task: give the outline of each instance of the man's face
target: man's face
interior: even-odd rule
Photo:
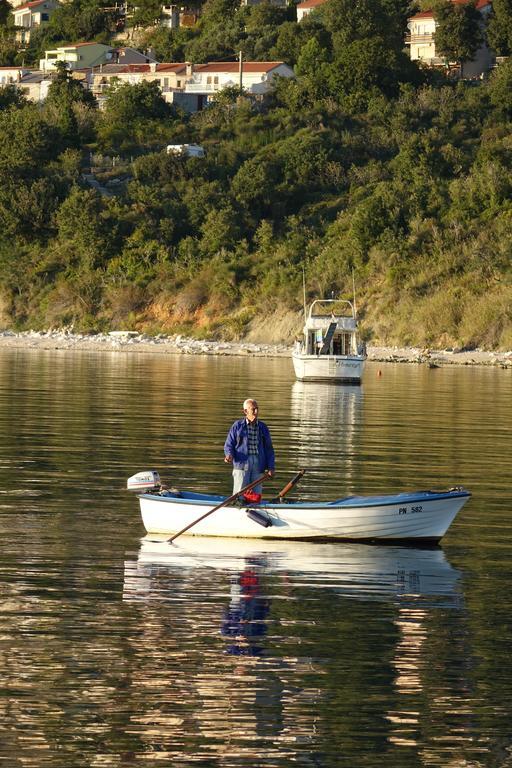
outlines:
[[[258,416],[258,404],[254,401],[248,401],[246,409],[245,407],[244,412],[248,421],[253,422]]]

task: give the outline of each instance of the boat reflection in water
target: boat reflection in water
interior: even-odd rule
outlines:
[[[315,469],[321,472],[323,467],[328,467],[332,470],[333,462],[339,463],[339,470],[344,478],[344,488],[351,493],[350,482],[354,475],[354,458],[357,451],[356,437],[362,416],[363,392],[361,388],[356,386],[296,381],[291,388],[290,456],[297,466],[304,466],[315,475]],[[307,488],[308,475],[300,487]]]
[[[137,612],[134,650],[140,662],[132,674],[131,687],[141,691],[136,727],[144,749],[158,750],[167,760],[179,760],[184,728],[197,734],[186,746],[189,759],[209,753],[227,766],[235,766],[241,749],[246,759],[260,765],[267,761],[279,766],[310,759],[311,753],[334,752],[323,764],[332,766],[345,737],[357,739],[361,724],[354,716],[363,701],[366,714],[384,730],[364,731],[367,740],[401,749],[425,737],[424,724],[429,722],[438,691],[432,685],[430,669],[439,668],[450,634],[441,617],[461,606],[459,571],[451,566],[442,550],[349,544],[183,537],[173,545],[149,536],[143,539],[137,556],[125,560],[123,598]],[[452,695],[454,707],[460,693],[443,684],[443,696]],[[429,756],[446,746],[428,742]],[[340,733],[337,744],[332,742],[332,733]],[[329,704],[336,697],[336,708]]]
[[[144,599],[153,597],[153,579],[157,578],[159,582],[166,571],[170,574],[175,571],[186,577],[187,571],[201,569],[236,573],[237,585],[231,589],[232,599],[251,594],[260,584],[262,574],[284,575],[309,588],[330,589],[345,597],[360,599],[393,599],[399,602],[417,597],[442,597],[458,601],[456,587],[460,573],[451,566],[440,548],[414,548],[395,546],[374,546],[345,543],[324,543],[269,540],[261,541],[215,537],[183,537],[171,546],[165,537],[151,535],[142,539],[138,559],[125,561],[124,599]],[[158,587],[158,598],[163,595]]]

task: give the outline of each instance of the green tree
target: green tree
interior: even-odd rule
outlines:
[[[104,146],[115,151],[125,151],[140,143],[151,144],[151,140],[157,135],[157,124],[168,123],[171,117],[175,114],[173,108],[166,103],[156,82],[144,81],[136,84],[114,82],[107,91],[105,106],[99,121],[98,136],[100,143]]]
[[[24,176],[33,177],[52,159],[58,154],[59,147],[55,133],[42,118],[39,109],[33,103],[20,108],[12,108],[0,111],[0,135],[2,139],[0,143],[0,173],[20,177]]]
[[[8,26],[0,26],[0,61],[3,66],[10,66],[15,65],[18,54],[18,46],[16,45],[14,31]]]
[[[414,79],[417,71],[411,64],[402,51],[397,52],[387,46],[382,38],[376,36],[368,39],[355,40],[345,46],[342,50],[337,52],[334,63],[331,69],[331,88],[334,93],[352,95],[356,108],[364,109],[368,102],[368,98],[378,89],[391,97],[398,92],[399,83],[410,79]]]
[[[166,27],[159,26],[146,32],[142,37],[140,48],[145,49],[151,48],[154,51],[155,57],[158,61],[169,62],[182,62],[186,60],[185,50],[187,45],[197,34],[195,30],[185,27],[179,27],[176,29],[170,29]]]
[[[75,111],[75,107],[79,104],[86,105],[90,107],[95,106],[96,102],[91,92],[85,89],[79,81],[72,78],[71,74],[64,62],[56,62],[57,75],[50,85],[44,108],[44,112],[48,122],[58,128],[64,141],[71,146],[80,146],[80,138],[79,125]]]
[[[23,95],[15,85],[11,84],[0,87],[0,111],[12,107],[21,107],[27,104],[27,101]]]
[[[333,47],[335,51],[340,51],[347,45],[356,40],[363,40],[375,38],[383,39],[386,46],[395,51],[401,51],[403,47],[403,42],[406,29],[407,18],[410,13],[410,4],[404,0],[361,0],[355,3],[350,0],[330,0],[317,11],[333,38]]]
[[[435,5],[434,12],[436,23],[435,40],[436,52],[450,61],[454,61],[461,64],[465,61],[473,60],[483,41],[482,25],[482,18],[473,1],[463,4],[455,4],[448,0],[443,0]]]
[[[233,179],[231,187],[236,200],[246,208],[247,212],[259,219],[270,213],[276,185],[280,180],[281,176],[279,164],[274,161],[263,159],[260,155],[248,160],[242,165]]]
[[[206,216],[200,228],[201,233],[200,249],[204,257],[212,257],[224,250],[229,250],[234,247],[240,235],[239,222],[239,218],[233,208],[227,204],[219,209],[210,211]]]
[[[137,0],[132,19],[133,26],[138,27],[146,27],[156,25],[162,17],[162,3],[158,0]]]
[[[507,119],[512,119],[512,61],[507,61],[497,67],[489,81],[489,94],[491,103],[499,115],[500,113]]]
[[[12,10],[12,7],[8,1],[9,0],[0,0],[0,26],[6,26],[10,18],[10,14]]]
[[[101,0],[71,0],[71,2],[63,4],[56,8],[51,17],[48,26],[45,31],[46,38],[54,42],[61,41],[88,41],[97,38],[100,34],[107,35],[113,24],[112,17],[105,11]]]
[[[329,61],[329,54],[327,50],[321,46],[320,42],[314,37],[306,42],[301,49],[297,62],[296,71],[298,75],[310,75],[315,76],[318,71],[323,67],[321,66]]]
[[[124,217],[116,207],[116,202],[103,198],[93,190],[85,190],[75,185],[57,212],[56,221],[58,232],[58,242],[56,247],[59,252],[64,268],[75,271],[77,267],[81,269],[92,269],[102,266],[115,252],[121,243],[122,224]]]
[[[510,56],[512,52],[512,0],[493,0],[491,13],[489,19],[486,32],[488,41],[490,46],[498,55],[505,56]]]
[[[240,5],[238,0],[206,0],[203,6],[202,14],[198,26],[199,34],[193,38],[186,48],[186,59],[195,62],[206,62],[212,60],[233,59],[242,45],[242,41],[245,35],[244,30],[243,14],[240,13]]]

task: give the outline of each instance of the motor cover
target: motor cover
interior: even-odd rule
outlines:
[[[142,492],[153,490],[159,490],[161,486],[161,480],[158,472],[153,470],[149,470],[147,471],[142,471],[130,477],[127,481],[127,490],[131,491]]]

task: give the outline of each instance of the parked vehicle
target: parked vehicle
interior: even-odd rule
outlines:
[[[195,144],[171,144],[166,146],[166,150],[167,154],[171,154],[181,156],[204,158],[205,156],[205,151],[203,147],[199,145]]]

